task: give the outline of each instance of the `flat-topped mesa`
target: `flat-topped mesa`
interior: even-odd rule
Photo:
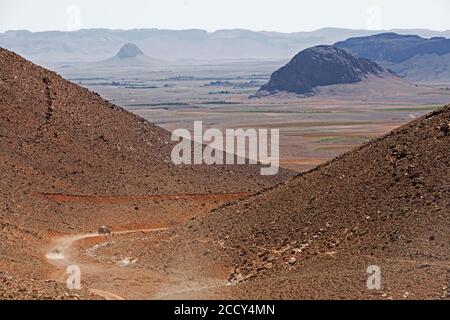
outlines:
[[[323,45],[306,49],[297,54],[290,62],[272,74],[269,82],[261,87],[256,96],[262,96],[275,93],[282,91],[300,94],[309,94],[313,93],[316,87],[339,84],[347,84],[359,82],[370,76],[381,76],[389,73],[376,63],[364,58],[358,58],[339,48],[332,46]]]

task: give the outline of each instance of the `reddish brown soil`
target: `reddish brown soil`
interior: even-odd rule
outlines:
[[[184,271],[192,260],[195,265],[221,264],[229,268],[230,278],[236,285],[203,291],[201,297],[255,298],[412,299],[433,299],[448,298],[448,286],[450,279],[450,105],[397,129],[383,137],[358,148],[270,190],[213,212],[208,215],[167,232],[166,237],[149,235],[147,239],[136,243],[132,251],[140,256],[140,266],[144,268],[154,266],[159,261],[176,269],[180,260],[185,262]],[[382,271],[382,290],[366,289],[366,268],[370,265],[379,265]],[[119,243],[102,251],[105,256],[126,249]],[[198,298],[197,293],[185,293],[176,297]],[[157,246],[162,240],[165,244],[160,250]],[[144,251],[144,247],[153,247],[152,251]]]
[[[292,173],[281,170],[278,176],[266,177],[260,175],[260,167],[253,165],[215,166],[199,165],[175,166],[169,157],[175,142],[170,142],[170,133],[102,99],[98,95],[65,80],[57,74],[39,67],[11,52],[0,48],[0,270],[14,277],[31,278],[41,281],[53,272],[54,268],[46,262],[41,248],[50,242],[49,235],[62,234],[73,234],[95,230],[101,223],[124,229],[152,225],[174,225],[200,215],[247,194],[252,194],[286,179]],[[190,195],[177,197],[172,195]]]
[[[79,195],[65,195],[59,194],[37,193],[33,193],[34,196],[41,197],[59,203],[73,203],[108,204],[120,204],[141,201],[153,201],[176,200],[205,201],[227,201],[238,200],[249,196],[252,194],[244,191],[239,193],[232,193],[224,194],[226,193],[212,194],[197,194],[151,195],[127,196],[101,196]]]
[[[62,300],[85,300],[90,299],[101,300],[102,297],[91,292],[85,288],[81,290],[71,291],[64,286],[52,280],[41,281],[37,280],[23,279],[12,277],[2,273],[0,273],[0,300],[55,300],[53,299]]]

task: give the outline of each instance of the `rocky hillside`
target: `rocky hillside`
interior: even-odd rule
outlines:
[[[256,96],[262,96],[275,93],[282,91],[300,94],[309,94],[313,93],[316,87],[339,84],[347,84],[359,82],[371,76],[380,76],[387,73],[377,64],[366,59],[355,57],[343,50],[332,46],[317,46],[302,51],[295,56],[289,63],[273,73],[268,83],[262,86]]]
[[[448,271],[444,266],[450,262],[450,153],[450,105],[398,129],[382,138],[367,144],[309,172],[301,175],[284,185],[242,203],[217,213],[207,220],[203,226],[214,226],[214,230],[226,230],[227,239],[226,244],[242,251],[238,259],[239,270],[244,276],[257,272],[258,268],[266,269],[270,252],[277,251],[272,264],[289,269],[294,265],[301,270],[311,257],[329,254],[343,257],[352,256],[346,264],[350,267],[354,258],[372,257],[371,264],[379,264],[388,270],[402,259],[409,260],[412,265],[429,265],[427,273],[421,281],[429,284],[428,290],[440,295],[440,290],[448,284]],[[398,270],[394,275],[400,281],[408,282],[407,276]],[[222,238],[226,235],[221,232],[218,238]],[[338,282],[345,279],[334,279]]]
[[[64,192],[102,194],[205,193],[216,191],[255,191],[271,184],[270,180],[259,175],[256,166],[217,167],[204,165],[192,166],[177,166],[172,163],[170,154],[175,142],[170,142],[170,133],[102,99],[98,95],[65,80],[57,74],[39,67],[6,50],[0,49],[0,126],[2,167],[7,166],[10,170],[1,170],[3,176],[1,181],[28,190],[54,192]]]
[[[50,266],[43,264],[42,247],[54,233],[94,230],[99,224],[113,224],[123,228],[131,225],[167,225],[220,205],[222,201],[200,200],[195,203],[187,200],[165,201],[160,199],[145,201],[147,195],[254,193],[285,179],[287,173],[281,170],[279,176],[261,177],[258,166],[252,165],[217,166],[201,165],[175,166],[171,160],[171,152],[175,143],[170,140],[171,133],[104,100],[95,93],[67,81],[55,73],[39,67],[9,51],[0,48],[0,231],[0,264],[3,271],[29,276],[36,275],[42,276],[42,271]],[[47,198],[48,194],[59,195],[70,202],[55,201]],[[70,195],[76,195],[79,201],[70,201]],[[192,209],[193,204],[198,211]]]
[[[231,206],[217,210],[207,217],[189,223],[174,233],[188,239],[203,237],[216,246],[208,257],[212,261],[227,256],[230,260],[230,281],[241,285],[217,292],[240,298],[363,298],[385,299],[392,298],[435,298],[448,297],[448,268],[450,261],[450,122],[450,105],[395,130],[391,133],[358,148],[270,190]],[[374,291],[367,290],[365,274],[369,265],[379,265],[383,271],[383,289]],[[205,242],[192,240],[194,246]]]

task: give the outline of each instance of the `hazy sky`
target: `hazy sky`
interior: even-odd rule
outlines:
[[[32,31],[53,30],[71,30],[100,27],[120,29],[145,28],[184,29],[192,28],[205,29],[209,31],[228,28],[244,28],[259,30],[289,32],[314,30],[324,27],[339,27],[365,29],[422,28],[441,30],[450,30],[450,0],[304,0],[128,0],[124,1],[100,0],[0,0],[0,31],[15,29],[28,29]]]

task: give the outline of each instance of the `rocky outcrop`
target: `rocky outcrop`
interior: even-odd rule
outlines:
[[[300,94],[313,94],[315,87],[338,84],[346,84],[359,82],[371,75],[379,76],[387,72],[381,66],[369,60],[362,58],[357,58],[343,50],[333,46],[316,46],[300,52],[287,64],[272,74],[269,82],[258,91],[257,96],[262,96],[275,93],[282,91]]]

